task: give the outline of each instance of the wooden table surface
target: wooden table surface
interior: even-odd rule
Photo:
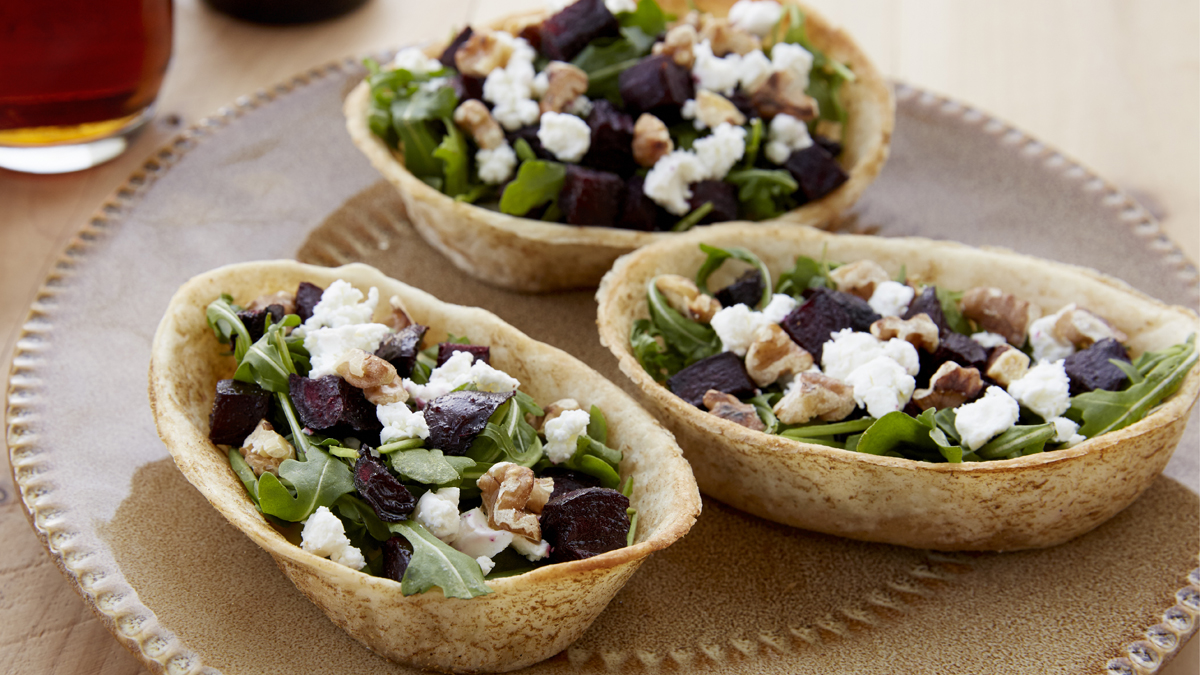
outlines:
[[[1001,4],[944,0],[808,0],[831,19],[849,28],[886,75],[953,97],[1004,119],[1083,163],[1129,192],[1153,213],[1194,264],[1200,257],[1200,6],[1192,0],[1015,0]],[[236,99],[335,58],[446,36],[452,27],[542,5],[540,0],[373,0],[344,18],[308,26],[264,27],[231,20],[195,0],[175,0],[175,47],[154,120],[122,157],[99,168],[61,176],[34,176],[0,171],[0,355],[6,364],[36,288],[69,239],[97,207],[143,160],[180,130]],[[146,673],[139,662],[113,640],[50,561],[26,521],[12,482],[5,452],[0,483],[0,577],[0,663],[5,673]],[[1194,640],[1161,673],[1180,675],[1200,673],[1200,641]]]

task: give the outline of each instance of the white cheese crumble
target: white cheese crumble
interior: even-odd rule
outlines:
[[[693,47],[694,61],[692,73],[696,88],[714,91],[728,97],[733,94],[740,80],[741,64],[741,56],[736,53],[732,53],[723,58],[717,57],[713,54],[710,41],[706,40]]]
[[[1007,344],[1006,338],[1001,335],[986,331],[971,334],[970,338],[981,346],[989,350],[1001,345]]]
[[[493,103],[492,115],[505,129],[511,131],[537,122],[540,112],[538,104],[533,99],[533,82],[536,75],[533,64],[537,54],[524,38],[515,38],[510,34],[500,31],[492,33],[499,41],[511,43],[513,49],[504,68],[495,68],[486,78],[483,87],[483,100]]]
[[[531,92],[533,97],[540,100],[545,94],[549,87],[549,79],[548,74],[545,70],[541,72],[537,73],[531,84]]]
[[[760,50],[754,50],[741,57],[738,76],[740,85],[744,91],[751,93],[767,80],[774,71],[774,66],[769,58]]]
[[[636,0],[605,0],[605,6],[614,16],[620,13],[633,12],[637,10],[637,4]]]
[[[349,351],[359,349],[373,354],[378,348],[384,338],[392,332],[387,325],[371,323],[356,324],[311,330],[304,336],[304,347],[309,352],[311,368],[309,378],[315,379],[336,373],[335,367]]]
[[[575,115],[548,111],[542,115],[537,135],[544,148],[560,160],[566,162],[579,162],[590,148],[591,131],[587,123]]]
[[[693,149],[700,162],[705,166],[707,179],[722,180],[744,155],[746,130],[742,127],[723,122],[715,128],[710,135],[696,140],[693,144]]]
[[[915,295],[915,290],[911,287],[901,283],[889,280],[877,284],[868,303],[874,311],[882,316],[900,316],[908,307]]]
[[[461,521],[458,509],[460,494],[460,489],[451,487],[425,492],[418,501],[412,515],[413,519],[420,523],[436,537],[444,542],[449,543],[453,542],[458,535]]]
[[[489,184],[500,184],[506,182],[512,174],[518,162],[515,152],[507,142],[491,149],[479,149],[476,154],[476,160],[478,168],[478,175],[483,182]]]
[[[494,368],[482,361],[476,361],[471,353],[463,351],[453,353],[442,366],[433,369],[426,384],[418,384],[409,379],[404,379],[402,383],[405,389],[415,398],[426,402],[431,401],[464,385],[473,383],[479,391],[498,392],[515,391],[519,386],[519,381],[500,370]]]
[[[849,327],[833,334],[830,340],[823,344],[821,364],[825,374],[836,379],[847,381],[852,372],[858,368],[881,356],[888,358],[897,363],[908,375],[915,376],[919,371],[919,357],[914,346],[906,341],[898,338],[892,338],[886,342],[882,342],[869,333],[857,332]]]
[[[495,563],[491,558],[484,556],[480,556],[475,559],[482,572],[485,576],[491,572],[495,567]]]
[[[381,443],[385,444],[400,440],[418,438],[427,439],[430,433],[423,411],[412,412],[404,401],[376,406],[376,417],[383,425],[380,435]]]
[[[320,506],[306,519],[301,535],[301,548],[317,556],[330,558],[334,562],[356,570],[361,570],[365,565],[365,560],[360,550],[352,545],[345,533],[343,523],[326,506]]]
[[[422,75],[442,69],[443,65],[437,60],[426,56],[420,48],[410,47],[398,51],[393,61],[393,66],[398,69],[406,70],[416,75]]]
[[[1071,355],[1075,350],[1074,345],[1067,341],[1062,341],[1055,337],[1054,332],[1055,325],[1064,312],[1069,308],[1074,307],[1069,305],[1055,314],[1039,318],[1031,323],[1028,330],[1030,344],[1032,348],[1034,360],[1038,362],[1059,360]]]
[[[1021,378],[1009,384],[1008,393],[1020,403],[1046,420],[1050,420],[1063,414],[1070,407],[1069,378],[1065,371],[1063,360],[1041,362],[1034,366]]]
[[[990,386],[982,398],[959,407],[956,411],[955,426],[964,444],[973,452],[986,444],[988,440],[1012,427],[1019,417],[1019,403],[1000,388],[995,386]]]
[[[852,387],[855,401],[860,407],[865,407],[871,417],[878,418],[889,413],[901,410],[908,402],[915,388],[915,379],[896,361],[886,356],[881,355],[853,370],[844,381]]]
[[[1078,433],[1079,425],[1072,420],[1064,417],[1056,417],[1048,421],[1054,425],[1055,434],[1051,442],[1060,443],[1064,443],[1067,448],[1073,447],[1075,445],[1086,440],[1086,437]]]
[[[646,175],[643,192],[655,202],[674,215],[683,216],[690,210],[688,201],[692,194],[688,184],[702,180],[707,174],[708,168],[692,152],[676,150],[660,158]]]
[[[488,525],[487,517],[481,508],[475,508],[461,514],[458,535],[450,545],[457,550],[473,558],[482,557],[492,558],[510,545],[513,539],[513,534],[505,530],[494,530]]]
[[[531,561],[536,561],[544,558],[548,556],[550,551],[550,544],[544,540],[535,543],[522,536],[514,536],[511,546],[515,551],[524,556]]]
[[[703,130],[708,127],[703,121],[697,117],[698,111],[698,105],[695,99],[689,99],[684,102],[680,112],[682,118],[686,120],[691,120],[696,130]]]
[[[771,299],[761,312],[768,321],[778,324],[799,305],[797,301],[791,296],[787,294],[774,294]]]
[[[779,42],[774,45],[771,52],[772,65],[776,71],[786,72],[792,75],[794,83],[801,89],[807,89],[809,84],[809,75],[813,62],[813,55],[799,44]]]
[[[813,143],[806,124],[796,118],[786,114],[778,114],[772,119],[768,129],[767,142],[765,148],[766,157],[774,164],[781,165],[785,163],[793,152],[810,147]]]
[[[754,336],[759,328],[771,322],[762,313],[753,311],[746,305],[740,303],[729,307],[723,308],[714,314],[710,322],[711,326],[721,341],[723,350],[732,352],[739,356],[745,356],[750,346],[754,341]]]
[[[324,327],[340,327],[371,322],[379,300],[378,288],[370,287],[365,302],[363,293],[344,280],[338,279],[323,291],[320,301],[314,306],[311,317],[302,325],[305,332]]]
[[[586,432],[590,419],[589,412],[582,410],[567,410],[545,424],[544,431],[547,440],[544,450],[546,456],[551,462],[558,464],[570,459],[576,450],[578,438]]]
[[[730,22],[738,28],[762,37],[767,35],[779,21],[783,11],[782,6],[774,0],[739,0],[729,10],[727,16]]]

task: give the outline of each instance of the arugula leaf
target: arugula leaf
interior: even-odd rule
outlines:
[[[447,133],[432,155],[442,161],[445,180],[443,190],[448,196],[457,197],[467,192],[469,180],[468,161],[468,147],[464,136],[450,117],[442,119]]]
[[[634,65],[649,52],[657,36],[663,30],[651,31],[657,26],[666,26],[660,9],[657,20],[653,15],[654,8],[644,8],[641,3],[635,12],[622,14],[623,20],[620,38],[605,38],[593,40],[570,62],[588,74],[588,86],[587,95],[593,99],[606,98],[618,106],[622,104],[619,89],[619,77],[621,72]]]
[[[797,440],[805,440],[816,437],[832,436],[863,431],[871,427],[877,421],[872,418],[862,418],[854,420],[828,423],[820,422],[803,426],[793,427],[780,432],[780,435]]]
[[[664,12],[655,0],[639,0],[635,10],[631,12],[621,12],[617,17],[621,26],[626,28],[635,27],[640,29],[644,34],[655,37],[666,30],[667,18]]]
[[[418,438],[410,438],[394,441],[380,446],[375,450],[381,454],[388,454],[400,451],[410,450],[424,447],[424,439]]]
[[[268,391],[285,394],[289,391],[288,378],[289,374],[300,374],[297,365],[297,361],[307,370],[308,354],[299,340],[286,338],[284,328],[297,326],[301,323],[298,315],[288,315],[280,322],[269,325],[261,338],[247,349],[234,374],[234,379],[255,384]]]
[[[686,366],[686,359],[670,345],[649,320],[640,318],[634,322],[631,332],[630,341],[633,353],[644,370],[661,383]]]
[[[1144,418],[1152,409],[1177,390],[1198,359],[1194,333],[1185,343],[1141,355],[1134,363],[1142,379],[1121,391],[1096,390],[1072,397],[1069,415],[1074,419],[1083,421],[1078,433],[1090,438],[1125,427]]]
[[[221,294],[219,298],[208,305],[206,309],[206,320],[218,341],[223,344],[233,344],[235,336],[241,338],[235,342],[241,347],[235,353],[235,360],[240,363],[243,355],[251,342],[248,330],[236,313],[242,309],[233,303],[233,297],[227,294]]]
[[[274,474],[264,473],[259,479],[259,489],[260,505],[264,513],[292,522],[298,522],[306,518],[320,506],[330,506],[341,496],[354,490],[353,479],[349,468],[343,463],[335,459],[320,447],[313,446],[308,449],[305,461],[286,459],[279,466],[280,477],[287,480],[296,491],[295,498]]]
[[[750,403],[754,406],[759,417],[766,427],[765,433],[770,434],[776,434],[780,425],[779,420],[773,412],[773,406],[770,400],[770,394],[762,393],[750,399]]]
[[[632,508],[628,508],[627,513],[630,517],[630,526],[627,534],[626,545],[628,546],[632,546],[634,542],[636,529],[638,520],[638,513],[636,509]]]
[[[857,452],[878,455],[897,453],[905,457],[925,459],[930,453],[937,452],[948,462],[957,463],[962,461],[963,452],[961,447],[950,444],[945,434],[938,428],[934,418],[937,411],[931,408],[914,418],[900,411],[889,413],[880,418],[864,431],[855,448]]]
[[[787,293],[799,300],[806,289],[824,287],[832,288],[836,286],[829,277],[827,268],[817,261],[806,256],[797,256],[794,269],[783,274],[775,291],[777,293]]]
[[[607,422],[603,412],[595,405],[592,405],[589,410],[590,420],[587,429],[586,435],[602,444],[607,443]],[[654,2],[652,0],[647,1]]]
[[[703,204],[684,216],[673,226],[671,231],[676,232],[684,232],[689,230],[701,221],[714,209],[713,202],[709,201]]]
[[[619,486],[620,478],[616,470],[610,465],[601,459],[592,455],[582,455],[577,462],[568,463],[570,468],[590,475],[600,480],[602,487],[616,490]]]
[[[1041,451],[1046,442],[1055,435],[1054,424],[1047,423],[1040,425],[1019,425],[1011,427],[975,451],[976,455],[985,460],[1008,458],[1014,455],[1029,454]]]
[[[745,169],[732,172],[726,176],[726,180],[738,187],[738,200],[744,217],[753,220],[762,220],[775,217],[790,209],[793,202],[792,195],[800,187],[788,170]]]
[[[659,333],[667,343],[684,356],[688,364],[718,353],[721,349],[720,341],[715,332],[710,326],[693,321],[671,308],[657,288],[655,276],[648,284],[648,302],[651,321]]]
[[[229,452],[229,460],[232,469],[244,485],[251,498],[255,505],[261,509],[259,505],[258,480],[252,468],[249,466],[244,457],[237,448],[231,448]]]
[[[392,102],[390,109],[394,128],[403,146],[406,169],[424,180],[437,179],[440,183],[443,178],[441,162],[434,154],[440,142],[440,131],[435,133],[432,121],[451,117],[458,102],[458,96],[450,86],[432,90],[420,89],[407,98],[399,98]]]
[[[474,559],[452,548],[437,538],[419,523],[408,520],[386,525],[391,532],[405,537],[413,548],[413,554],[401,583],[402,593],[406,596],[422,593],[435,586],[439,587],[445,597],[467,599],[491,593],[491,589],[486,585],[482,571]]]
[[[745,248],[737,247],[722,249],[702,243],[698,246],[708,256],[697,272],[696,281],[697,285],[702,292],[711,295],[706,283],[710,275],[720,268],[728,258],[734,258],[748,263],[757,268],[761,275],[763,284],[763,289],[760,301],[751,309],[760,309],[770,302],[772,294],[772,285],[770,272],[764,263],[754,254]]]
[[[519,162],[523,162],[537,159],[536,155],[532,148],[526,139],[522,138],[517,138],[513,146],[514,151],[518,158]]]
[[[418,483],[433,485],[445,485],[460,480],[464,470],[475,465],[475,461],[467,457],[445,456],[441,450],[420,448],[398,452],[391,455],[391,464],[393,469],[402,476]]]
[[[972,334],[971,325],[962,313],[958,305],[964,293],[960,291],[951,291],[935,286],[935,294],[941,306],[943,314],[949,328],[957,333],[968,335]]]
[[[744,157],[741,167],[743,169],[751,169],[755,164],[761,145],[764,132],[764,125],[761,118],[755,117],[750,123],[750,127],[748,131]]]
[[[524,216],[532,209],[548,202],[556,203],[565,179],[565,168],[563,164],[540,160],[524,161],[520,166],[516,178],[507,186],[502,195],[499,204],[501,212],[509,215]]]
[[[349,520],[360,525],[375,539],[379,541],[387,541],[392,535],[386,524],[380,519],[372,507],[360,498],[348,493],[341,496],[335,501],[332,508],[337,510],[340,516],[344,519]]]
[[[806,93],[817,101],[819,110],[819,118],[844,124],[846,117],[846,112],[840,101],[839,90],[843,83],[856,80],[855,75],[847,66],[836,60],[829,57],[823,52],[815,47],[807,37],[803,14],[797,5],[788,5],[786,16],[788,29],[779,41],[801,45],[813,55],[813,64]]]

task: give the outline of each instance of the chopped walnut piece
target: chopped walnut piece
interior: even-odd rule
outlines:
[[[648,113],[643,113],[638,118],[634,127],[634,135],[632,143],[632,149],[635,160],[641,167],[652,167],[659,159],[672,151],[674,146],[666,126],[660,119]]]
[[[733,395],[715,390],[709,390],[704,394],[703,403],[710,413],[720,418],[728,420],[752,430],[762,431],[766,428],[753,405],[743,403]]]
[[[712,15],[707,13],[701,14],[698,10],[691,10],[681,18],[673,22],[668,24],[668,30],[672,29],[676,27],[685,25],[690,26],[699,33]]]
[[[683,276],[671,274],[667,274],[656,277],[655,286],[671,307],[685,316],[702,323],[709,323],[714,315],[722,308],[720,302],[711,296],[701,293],[695,283]]]
[[[908,342],[918,349],[922,349],[931,353],[937,350],[939,343],[939,328],[926,313],[922,312],[907,320],[894,316],[885,317],[873,323],[870,328],[871,334],[880,340],[886,341],[896,337]]]
[[[681,24],[672,28],[667,32],[663,41],[656,43],[653,47],[653,54],[658,55],[669,55],[676,64],[690,70],[694,63],[694,56],[693,47],[700,41],[695,27],[689,24]]]
[[[961,310],[966,317],[975,321],[986,330],[1003,336],[1011,344],[1019,347],[1025,342],[1028,325],[1041,314],[1037,307],[997,288],[985,287],[976,287],[966,292],[961,301]]]
[[[265,309],[271,305],[281,305],[285,314],[295,314],[295,299],[293,294],[281,291],[274,294],[266,295],[261,295],[252,302],[247,309],[250,311],[259,311]],[[283,317],[274,317],[277,322]]]
[[[588,90],[588,76],[585,71],[569,63],[556,61],[549,64],[545,71],[548,78],[548,86],[540,101],[540,113],[561,112],[568,107],[570,103]]]
[[[455,124],[470,134],[481,149],[494,149],[506,143],[505,134],[484,103],[476,99],[468,99],[460,104],[455,110],[453,117]]]
[[[836,283],[838,291],[849,293],[865,300],[869,300],[878,284],[892,280],[886,270],[872,260],[861,260],[834,268],[830,272],[830,278]]]
[[[499,38],[493,31],[480,30],[473,33],[469,39],[455,52],[455,65],[460,74],[473,77],[485,78],[494,70],[506,66],[513,49],[512,41]]]
[[[1030,359],[1028,355],[1008,345],[1001,345],[991,350],[986,367],[986,376],[1001,386],[1006,387],[1013,382],[1023,377],[1029,371]]]
[[[477,480],[477,485],[481,491],[483,505],[488,515],[488,524],[495,529],[503,529],[536,542],[541,540],[540,525],[536,514],[547,503],[554,482],[537,480],[532,469],[509,462],[501,462],[492,466],[487,473]]]
[[[837,421],[845,418],[856,408],[852,387],[838,380],[817,372],[806,371],[798,374],[785,395],[774,407],[773,411],[783,424],[801,424],[816,418],[826,421]]]
[[[1112,338],[1122,343],[1128,340],[1128,336],[1112,326],[1102,318],[1085,309],[1072,305],[1059,311],[1059,317],[1054,325],[1053,332],[1054,337],[1062,341],[1069,342],[1078,349],[1086,349],[1096,342],[1108,338]]]
[[[758,36],[736,27],[724,18],[712,18],[705,22],[700,31],[700,39],[710,41],[713,54],[718,57],[723,57],[731,53],[736,53],[743,56],[748,53],[762,48],[762,41]]]
[[[709,128],[715,128],[722,123],[728,123],[738,127],[746,123],[746,118],[731,101],[720,95],[707,90],[701,90],[695,95],[696,107],[696,118]]]
[[[929,388],[916,390],[911,400],[923,410],[931,408],[942,409],[957,407],[977,396],[984,385],[977,368],[965,368],[952,361],[946,361],[931,377]]]
[[[409,399],[409,393],[404,389],[401,379],[396,379],[391,383],[374,387],[363,388],[364,397],[372,404],[377,406],[400,402],[407,402]]]
[[[407,309],[402,300],[398,295],[394,295],[389,299],[389,303],[392,309],[392,314],[386,322],[393,330],[398,331],[403,329],[415,323],[407,311]]]
[[[818,105],[816,100],[806,94],[798,81],[787,71],[775,71],[751,94],[751,104],[762,118],[769,120],[780,114],[787,114],[799,120],[808,121],[816,118],[818,114]]]
[[[258,424],[252,433],[246,437],[239,451],[256,475],[260,476],[268,472],[278,476],[278,467],[286,459],[294,459],[296,455],[294,448],[284,437],[274,431],[273,426],[264,418]]]
[[[394,366],[385,360],[359,349],[352,349],[344,355],[340,361],[335,365],[335,372],[344,379],[352,386],[361,389],[375,388],[392,383],[396,378],[397,373]]]
[[[565,398],[554,402],[542,409],[545,414],[541,417],[535,417],[527,415],[527,420],[539,433],[543,430],[546,423],[558,417],[565,412],[571,410],[582,410],[580,405],[574,398]]]
[[[814,364],[811,354],[794,342],[778,324],[770,323],[759,327],[754,335],[754,340],[749,347],[745,360],[746,371],[759,387],[766,387],[785,375],[794,375],[807,370]]]

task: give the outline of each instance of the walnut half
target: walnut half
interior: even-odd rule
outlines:
[[[531,469],[509,462],[501,462],[492,466],[487,473],[477,480],[477,486],[481,489],[483,505],[488,514],[488,524],[495,529],[503,529],[536,542],[541,541],[541,532],[538,517],[553,491],[553,478],[536,479]]]
[[[934,408],[939,410],[957,407],[977,396],[983,386],[979,371],[975,368],[964,368],[955,362],[947,361],[931,377],[930,388],[915,390],[912,401],[923,410]]]
[[[294,448],[286,439],[275,431],[273,426],[264,418],[258,424],[252,433],[246,437],[239,451],[256,475],[260,476],[267,472],[278,476],[278,468],[285,459],[294,459],[296,455]]]
[[[756,431],[762,431],[766,428],[753,405],[744,403],[730,394],[714,390],[707,390],[702,401],[711,414]]]
[[[641,167],[652,167],[662,157],[670,153],[674,148],[673,142],[670,137],[667,127],[660,119],[648,113],[642,113],[638,118],[634,127],[634,136],[632,142],[632,149],[635,160]]]
[[[547,75],[549,84],[540,102],[540,112],[562,112],[572,102],[587,91],[589,79],[587,73],[581,69],[569,63],[556,61],[549,64],[545,71]]]
[[[754,342],[749,346],[745,360],[747,373],[759,387],[766,387],[785,375],[793,375],[808,370],[813,364],[813,358],[807,351],[794,342],[778,324],[770,323],[759,328],[754,335]]]
[[[897,337],[908,342],[918,349],[922,349],[931,353],[937,350],[940,342],[938,327],[926,313],[920,313],[907,320],[894,316],[885,317],[873,323],[870,328],[870,333],[882,342]]]
[[[797,375],[785,396],[772,409],[780,421],[786,424],[801,424],[816,418],[826,421],[837,421],[843,419],[856,409],[852,387],[836,379],[817,372],[805,372]]]
[[[1040,314],[1040,310],[1026,301],[993,287],[975,287],[966,292],[960,302],[963,315],[975,321],[986,330],[1002,335],[1011,344],[1018,347],[1024,344],[1029,324]]]
[[[335,372],[346,380],[350,385],[360,389],[378,388],[392,383],[396,378],[397,373],[394,366],[385,360],[359,349],[352,349],[344,355],[340,361],[335,365]]]
[[[721,303],[711,296],[702,293],[693,281],[680,275],[670,274],[664,274],[655,278],[655,286],[670,306],[683,315],[702,323],[709,323],[716,312],[720,311]]]

